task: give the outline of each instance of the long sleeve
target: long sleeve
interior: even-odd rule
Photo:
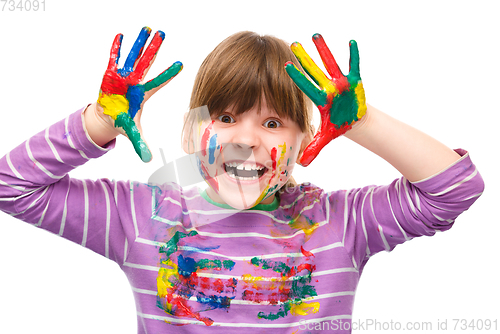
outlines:
[[[450,229],[459,215],[470,207],[484,191],[484,183],[481,176],[465,150],[455,150],[463,157],[443,171],[427,179],[417,182],[410,182],[403,177],[386,186],[372,186],[346,191],[342,194],[344,198],[343,213],[342,242],[349,251],[354,265],[361,270],[369,258],[376,253],[384,250],[389,251],[399,244],[418,236],[432,236],[438,231],[444,231]],[[340,198],[337,193],[335,198]]]
[[[119,263],[123,262],[127,249],[137,234],[136,215],[149,214],[138,209],[136,213],[130,198],[133,194],[130,188],[137,185],[130,182],[115,182],[105,179],[95,181],[73,179],[68,176],[68,172],[91,159],[99,157],[114,147],[114,140],[104,149],[94,144],[85,132],[82,117],[82,111],[78,111],[27,140],[5,156],[0,161],[0,209],[12,216],[61,236],[90,249]],[[150,192],[147,186],[142,185],[138,191]],[[143,196],[147,199],[152,196]]]

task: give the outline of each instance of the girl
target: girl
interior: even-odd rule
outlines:
[[[182,69],[180,62],[147,83],[141,84],[164,37],[159,31],[141,56],[151,29],[144,28],[121,70],[117,65],[122,35],[115,39],[97,102],[57,123],[31,138],[0,160],[1,209],[11,215],[78,243],[118,263],[129,279],[136,298],[139,333],[184,332],[202,333],[307,332],[325,330],[341,333],[350,333],[354,294],[363,269],[371,255],[416,237],[449,229],[458,215],[469,207],[483,191],[483,182],[467,152],[448,148],[422,133],[365,104],[355,41],[351,43],[351,70],[347,76],[342,75],[321,36],[315,35],[314,40],[331,78],[324,76],[297,42],[291,47],[303,67],[320,88],[309,82],[299,71],[300,66],[286,44],[277,38],[244,32],[231,36],[216,47],[201,66],[192,94],[191,110],[186,116],[182,143],[186,153],[195,154],[198,169],[209,186],[205,191],[194,189],[186,190],[174,183],[150,185],[133,182],[94,181],[70,179],[67,174],[73,168],[106,153],[114,146],[117,134],[126,134],[143,161],[150,161],[151,155],[141,131],[140,120],[144,102]],[[328,192],[308,183],[296,185],[291,177],[295,161],[307,166],[328,142],[342,134],[379,155],[399,170],[403,176],[386,186]],[[323,120],[316,135],[312,127],[310,102],[305,94],[318,106]]]

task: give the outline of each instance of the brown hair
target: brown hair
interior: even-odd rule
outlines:
[[[211,116],[218,116],[231,107],[237,116],[257,106],[259,112],[263,103],[275,110],[280,117],[287,118],[297,123],[303,133],[313,132],[311,124],[312,118],[312,103],[288,76],[284,68],[286,62],[291,61],[304,73],[301,66],[291,51],[287,43],[273,36],[266,35],[262,36],[250,31],[243,31],[230,36],[220,43],[206,58],[200,68],[196,77],[191,97],[190,106],[191,111],[202,106],[207,106]],[[185,125],[195,121],[195,113],[189,112]],[[292,177],[282,189],[296,184]]]

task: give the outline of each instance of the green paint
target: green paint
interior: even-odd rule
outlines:
[[[235,262],[231,260],[225,260],[224,259],[223,264],[224,269],[231,270],[234,268]]]
[[[358,83],[361,79],[360,75],[359,58],[359,54],[358,47],[356,41],[352,40],[350,42],[350,70],[348,76],[347,74],[347,79],[350,85],[351,86],[352,86]]]
[[[260,267],[265,270],[266,270],[270,269],[281,274],[285,276],[290,272],[292,268],[286,265],[284,262],[278,261],[265,260],[255,257],[251,259],[251,263],[256,266]]]
[[[278,184],[277,184],[272,187],[268,189],[267,189],[266,193],[266,197],[268,194],[272,194],[275,190],[277,188]]]
[[[267,314],[263,312],[258,312],[258,318],[270,320],[275,320],[287,316],[292,304],[301,304],[303,299],[314,296],[318,296],[314,286],[308,284],[312,281],[312,272],[308,272],[310,274],[303,276],[294,275],[288,295],[288,300],[280,305],[279,311],[275,313],[271,312]],[[292,267],[287,266],[284,262],[278,261],[265,260],[255,257],[251,259],[251,263],[256,266],[260,267],[265,270],[270,269],[285,276],[292,271]],[[297,267],[293,267],[295,273],[297,271]]]
[[[143,140],[142,141],[141,135],[133,119],[126,113],[119,113],[115,121],[115,127],[119,127],[123,128],[129,139],[131,141],[136,152],[138,154],[142,161],[147,162],[151,161],[152,155],[149,149]]]
[[[263,311],[262,313],[262,311],[258,313],[258,318],[263,318],[269,320],[276,320],[282,317],[288,316],[287,315],[291,308],[291,301],[287,301],[280,306],[280,310],[276,313],[272,313],[272,312],[266,315]]]
[[[222,267],[222,262],[219,260],[202,259],[198,261],[196,265],[198,269],[221,269]]]
[[[155,78],[144,84],[144,88],[146,92],[152,89],[156,88],[160,86],[175,76],[182,70],[183,66],[181,62],[175,62],[174,64]]]
[[[314,104],[318,106],[324,106],[327,102],[327,93],[323,91],[318,89],[314,84],[307,79],[303,73],[299,71],[293,63],[289,62],[285,67],[288,74],[299,88],[301,90],[312,100]]]
[[[171,257],[169,256],[174,253],[178,250],[178,246],[177,245],[180,239],[197,235],[199,234],[195,231],[192,231],[187,234],[183,233],[184,232],[177,231],[171,239],[165,245],[160,248],[159,252],[167,255],[167,257]]]
[[[357,99],[356,95],[354,91],[355,87],[350,87],[350,89],[341,94],[336,95],[333,99],[330,112],[330,122],[334,124],[338,128],[345,124],[350,125],[353,121],[357,121],[358,106]]]

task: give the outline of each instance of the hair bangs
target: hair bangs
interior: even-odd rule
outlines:
[[[308,131],[311,120],[311,102],[289,77],[284,68],[286,62],[291,61],[301,70],[301,67],[289,47],[284,41],[272,36],[261,36],[252,32],[245,31],[232,35],[222,42],[210,53],[201,66],[193,89],[190,108],[193,109],[206,104],[211,116],[218,116],[230,109],[232,113],[238,115],[254,108],[260,111],[264,104],[275,111],[279,117],[290,119],[298,124],[302,132]]]

